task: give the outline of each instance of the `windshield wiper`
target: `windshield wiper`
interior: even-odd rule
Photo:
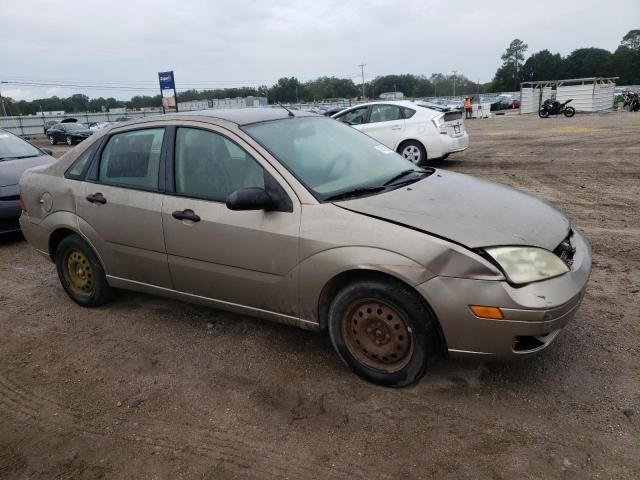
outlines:
[[[0,157],[0,161],[7,160],[12,160],[28,158],[32,157],[34,155],[27,155],[25,156],[16,156]]]
[[[331,201],[340,200],[348,198],[355,197],[366,194],[381,192],[387,189],[383,186],[374,186],[372,187],[362,187],[332,195],[324,199],[324,201]]]
[[[388,180],[383,184],[383,186],[387,186],[399,180],[404,177],[409,175],[412,173],[429,174],[433,173],[433,169],[427,170],[422,169],[420,170],[412,169],[408,169],[399,173]]]

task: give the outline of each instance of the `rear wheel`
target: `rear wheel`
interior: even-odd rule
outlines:
[[[566,109],[564,111],[564,115],[569,118],[573,117],[574,116],[576,112],[574,107],[566,107]]]
[[[399,146],[398,152],[406,159],[417,165],[425,162],[427,157],[426,151],[423,145],[419,142],[411,140],[403,143]]]
[[[423,303],[414,291],[401,284],[393,282],[364,281],[349,285],[339,292],[334,299],[329,310],[329,330],[333,346],[342,360],[359,376],[371,382],[387,386],[400,387],[412,384],[423,376],[430,360],[439,352],[440,340],[433,314]]]
[[[51,134],[49,137],[49,142],[51,145],[55,145],[57,142],[53,136]]]
[[[69,146],[73,145],[73,142],[70,136],[67,136],[66,138],[66,142]]]
[[[105,303],[112,298],[112,290],[108,283],[103,269],[96,255],[86,242],[77,235],[69,235],[62,240],[56,249],[55,258],[58,275],[65,292],[78,304],[87,307],[95,307]]]

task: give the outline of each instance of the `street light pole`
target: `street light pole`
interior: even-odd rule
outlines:
[[[456,94],[455,92],[456,88],[456,78],[457,70],[452,70],[453,74],[453,95],[455,98]]]
[[[365,91],[364,72],[364,67],[367,65],[363,63],[363,64],[358,65],[361,67],[362,75],[362,99],[364,100],[365,95]]]

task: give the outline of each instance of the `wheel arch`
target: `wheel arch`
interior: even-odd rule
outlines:
[[[424,306],[432,315],[439,338],[440,343],[446,352],[446,338],[439,320],[433,309],[426,299],[409,284],[401,279],[389,273],[375,270],[365,269],[351,269],[337,274],[328,281],[322,289],[318,301],[318,318],[320,331],[327,330],[329,309],[332,301],[341,289],[352,283],[367,281],[376,281],[390,283],[394,283],[412,291]]]

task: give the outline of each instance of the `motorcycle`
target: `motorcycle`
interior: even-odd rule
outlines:
[[[638,93],[633,93],[626,90],[623,94],[624,103],[623,104],[623,108],[628,107],[630,112],[636,111],[640,111],[640,99]]]
[[[556,100],[547,99],[543,103],[539,112],[539,118],[547,118],[551,115],[556,115],[563,114],[569,118],[574,116],[576,111],[572,106],[567,106],[568,103],[572,101],[572,98],[563,103],[561,103]]]

